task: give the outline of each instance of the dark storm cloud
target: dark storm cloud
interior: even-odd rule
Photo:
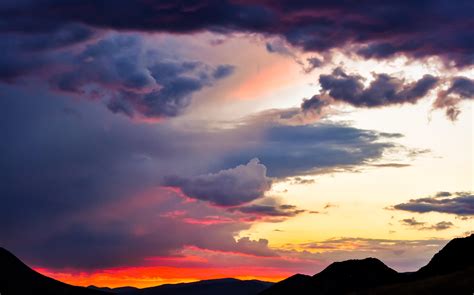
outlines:
[[[108,98],[107,107],[114,112],[121,112],[131,116],[138,114],[148,117],[160,118],[165,117],[173,117],[179,115],[190,105],[193,94],[205,87],[210,86],[217,80],[232,74],[234,68],[229,65],[221,65],[214,69],[206,64],[194,61],[168,60],[157,52],[152,50],[148,50],[139,36],[126,36],[116,35],[101,40],[94,44],[88,45],[82,53],[75,57],[72,71],[58,73],[51,81],[55,89],[80,95],[86,94]]]
[[[56,29],[50,32],[43,32],[35,34],[22,34],[8,33],[0,34],[0,46],[2,50],[0,57],[0,81],[13,83],[16,79],[30,74],[38,74],[49,66],[55,66],[57,62],[65,62],[66,56],[54,52],[85,41],[95,35],[91,29],[82,25],[74,24],[70,24]]]
[[[109,220],[95,220],[95,223],[84,221],[79,224],[69,225],[54,231],[42,237],[38,236],[28,245],[19,243],[14,247],[20,253],[25,253],[28,262],[51,268],[71,268],[83,270],[101,269],[105,267],[128,266],[134,266],[146,264],[145,258],[161,256],[179,256],[180,250],[187,246],[192,246],[204,249],[227,252],[241,253],[260,256],[273,256],[277,255],[268,247],[268,241],[262,239],[254,240],[244,237],[236,241],[233,236],[240,231],[249,227],[237,221],[232,223],[208,225],[184,223],[180,220],[163,217],[157,217],[157,213],[162,212],[163,202],[156,204],[149,204],[151,210],[141,210],[140,215],[135,212]],[[186,205],[174,202],[175,209]],[[141,232],[137,232],[136,228],[142,228]]]
[[[439,78],[429,75],[425,75],[419,80],[411,83],[407,83],[402,79],[390,76],[386,74],[376,74],[373,80],[368,87],[364,86],[362,77],[357,75],[351,75],[347,74],[340,68],[336,68],[331,75],[321,75],[319,79],[323,94],[329,95],[332,99],[350,104],[357,107],[377,107],[407,103],[415,103],[420,99],[427,95],[428,92],[436,86]]]
[[[393,208],[397,210],[401,210],[420,213],[435,212],[453,214],[463,216],[474,215],[474,195],[470,193],[455,193],[451,195],[447,195],[444,191],[441,195],[437,195],[433,197],[422,198],[416,199],[412,199],[408,202],[395,205]]]
[[[462,100],[474,99],[474,80],[464,77],[456,77],[451,80],[451,84],[449,88],[445,91],[440,91],[436,100],[432,106],[436,109],[445,109],[447,115],[451,120],[455,121],[460,113],[459,105]]]
[[[384,141],[387,137],[374,131],[359,129],[344,125],[343,124],[320,124],[296,126],[272,125],[268,127],[262,135],[264,139],[259,143],[249,140],[249,146],[224,158],[227,167],[244,162],[246,158],[256,156],[267,167],[269,176],[276,177],[285,177],[313,173],[325,172],[366,164],[372,161],[380,159],[385,151],[396,146],[392,142]]]
[[[47,34],[28,35],[20,37],[10,34],[8,38],[0,42],[5,45],[5,54],[0,57],[0,80],[12,83],[25,78],[34,78],[48,81],[51,87],[55,90],[93,99],[102,99],[111,111],[123,113],[129,116],[136,115],[155,118],[172,117],[180,115],[191,103],[193,94],[206,87],[212,86],[217,80],[227,77],[233,73],[235,69],[232,65],[219,65],[215,67],[196,61],[190,61],[170,58],[146,46],[142,37],[128,34],[123,35],[113,34],[102,37],[98,40],[70,50],[48,52],[46,48],[62,48],[70,44],[82,41],[90,36],[89,31],[82,26],[70,26],[59,31]]]
[[[43,1],[3,1],[0,5],[0,31],[19,32],[52,30],[65,24],[80,23],[95,27],[128,30],[180,33],[190,33],[199,31],[236,32],[249,32],[280,36],[293,45],[308,51],[323,51],[348,45],[356,45],[358,54],[366,58],[387,58],[399,54],[404,54],[416,58],[437,56],[457,66],[470,65],[474,63],[474,40],[472,30],[472,12],[474,8],[472,1],[462,0],[454,2],[446,0],[379,1],[375,0],[363,1],[298,1],[282,0],[278,1],[256,0],[228,1],[208,0],[184,1],[162,1],[92,0],[72,1],[47,0]]]
[[[2,201],[0,218],[3,231],[12,232],[1,236],[13,238],[23,223],[28,224],[42,224],[42,220],[53,220],[60,219],[77,210],[86,210],[106,202],[151,186],[156,182],[155,168],[153,168],[156,158],[170,157],[179,152],[179,137],[170,133],[164,128],[151,128],[144,126],[134,128],[125,121],[112,118],[89,103],[74,102],[58,97],[48,97],[39,89],[35,94],[1,87],[2,97],[0,102],[1,108],[9,111],[2,116],[0,127],[5,143],[0,148],[2,185],[0,186]],[[160,139],[165,137],[177,144],[173,149],[162,143]],[[161,162],[162,167],[173,167],[170,163]],[[74,116],[68,109],[75,110]]]
[[[188,178],[177,176],[172,176],[166,177],[163,184],[169,186],[180,188],[185,195],[192,198],[210,202],[215,205],[222,206],[231,206],[240,205],[263,197],[264,193],[271,188],[271,180],[266,176],[267,170],[265,166],[259,163],[259,159],[252,159],[248,164],[210,174],[197,176]]]
[[[219,158],[226,148],[215,145],[211,135],[205,132],[192,134],[163,124],[153,125],[133,123],[125,118],[114,115],[91,101],[74,101],[44,93],[44,89],[38,88],[34,92],[2,86],[0,105],[6,112],[1,118],[0,130],[5,144],[0,145],[1,182],[0,187],[0,244],[25,258],[29,262],[45,267],[74,267],[87,269],[141,263],[146,256],[175,255],[176,251],[187,245],[216,250],[239,252],[257,255],[269,255],[270,251],[262,242],[245,241],[235,242],[234,235],[249,226],[237,220],[224,224],[209,225],[191,224],[178,220],[157,216],[177,210],[195,211],[194,214],[219,215],[223,212],[191,204],[181,204],[182,199],[163,190],[153,193],[150,199],[141,195],[156,187],[160,178],[168,173],[181,175],[202,173],[215,156]],[[218,140],[230,141],[232,137],[221,133]],[[204,142],[212,145],[202,148]]]

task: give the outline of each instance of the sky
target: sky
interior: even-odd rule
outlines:
[[[474,224],[474,66],[473,1],[464,0],[331,1],[201,0],[185,1],[115,0],[8,0],[0,2],[0,89],[1,125],[0,244],[42,274],[76,285],[144,287],[225,277],[277,281],[297,273],[316,274],[332,262],[355,258],[376,257],[398,271],[414,271],[423,265],[452,238],[471,234]]]

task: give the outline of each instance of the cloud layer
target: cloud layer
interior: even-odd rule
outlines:
[[[460,192],[458,193],[445,193],[430,197],[416,199],[412,199],[408,202],[399,204],[393,206],[394,209],[407,211],[420,213],[435,212],[452,214],[464,216],[474,215],[474,195],[466,192]]]
[[[4,1],[0,7],[0,17],[4,20],[0,27],[1,32],[44,32],[56,30],[66,25],[79,23],[98,28],[152,32],[191,33],[200,31],[231,32],[247,32],[281,36],[291,44],[307,51],[321,51],[348,46],[356,46],[357,54],[365,58],[386,58],[401,54],[417,58],[437,56],[457,66],[466,66],[474,63],[471,12],[474,8],[471,1],[463,0],[453,3],[445,0],[425,1],[386,1],[382,2],[374,0],[361,2],[333,1],[277,1],[255,0],[233,1],[195,1],[189,2],[161,1],[157,3],[142,0],[138,1],[122,1],[100,0],[72,1],[49,0],[40,2],[32,1]]]

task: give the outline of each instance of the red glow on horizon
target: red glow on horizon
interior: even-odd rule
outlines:
[[[279,281],[291,275],[291,272],[269,267],[205,267],[187,268],[163,266],[157,266],[155,267],[126,267],[100,270],[92,272],[77,272],[57,271],[44,268],[36,268],[34,269],[42,274],[72,285],[83,286],[95,285],[94,286],[115,288],[116,287],[131,286],[141,288],[156,286],[164,284],[170,284],[183,283],[203,280],[225,278],[233,278],[245,280],[255,279],[274,282]]]

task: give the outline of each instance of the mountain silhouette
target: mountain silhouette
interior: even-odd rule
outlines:
[[[436,254],[433,257],[427,265],[421,268],[418,272],[419,275],[426,276],[445,274],[466,269],[474,266],[474,233],[470,236],[465,238],[456,238],[452,240],[442,249]]]
[[[319,273],[311,277],[299,274],[288,278],[263,291],[260,295],[303,295],[310,294],[315,295],[336,294],[382,294],[386,295],[395,294],[474,294],[474,234],[468,237],[453,239],[431,259],[429,263],[416,272],[410,273],[398,273],[384,264],[380,260],[373,258],[368,258],[360,260],[351,260],[340,262],[335,262]]]
[[[284,281],[273,286],[261,293],[263,295],[272,294],[291,294],[292,290],[298,289],[297,294],[325,294],[344,294],[350,291],[354,291],[371,287],[379,286],[398,281],[399,274],[379,260],[374,258],[368,258],[360,260],[349,260],[341,262],[337,262],[333,263],[319,273],[311,277],[305,277],[299,280]]]
[[[306,294],[306,293],[311,282],[312,277],[307,275],[297,274],[283,280],[263,291],[260,295],[273,294]]]
[[[0,247],[0,295],[105,295],[116,294],[139,295],[213,295],[219,294],[232,295],[256,295],[263,290],[271,286],[273,283],[255,280],[241,280],[229,278],[225,279],[208,280],[190,283],[171,284],[141,289],[132,287],[108,288],[101,288],[93,286],[86,288],[69,285],[40,274],[27,266],[10,252],[5,249]]]
[[[72,286],[42,275],[27,266],[11,253],[5,249],[0,247],[0,294],[5,295],[68,295],[111,295],[101,291],[88,289],[83,287]]]
[[[114,293],[124,295],[198,295],[240,295],[244,294],[249,295],[256,295],[271,286],[273,283],[256,280],[241,280],[230,278],[226,278],[224,279],[205,280],[191,283],[168,284],[141,289],[129,287],[112,289],[106,288],[97,288],[100,290],[105,290]]]
[[[200,281],[192,283],[171,284],[141,289],[132,287],[110,288],[102,288],[91,286],[87,288],[72,286],[42,275],[31,269],[7,250],[0,248],[0,295],[108,295],[112,294],[131,295],[263,295],[301,295],[352,294],[365,295],[382,294],[386,295],[397,294],[449,294],[472,295],[474,291],[474,234],[468,237],[453,239],[431,259],[429,263],[416,272],[410,273],[399,273],[392,269],[376,258],[368,258],[360,260],[350,260],[333,263],[319,273],[312,276],[297,274],[275,284],[256,280],[244,281],[230,278]]]

